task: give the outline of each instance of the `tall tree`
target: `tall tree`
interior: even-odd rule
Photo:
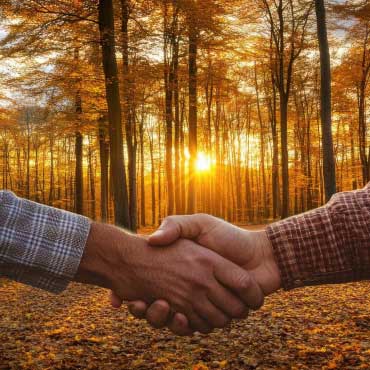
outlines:
[[[272,2],[268,0],[262,0],[263,7],[267,17],[274,46],[274,61],[273,65],[276,69],[275,74],[275,82],[279,93],[280,113],[281,153],[282,183],[282,193],[281,216],[284,218],[289,216],[289,166],[288,143],[288,112],[289,102],[293,81],[294,64],[301,53],[304,47],[307,26],[312,7],[312,3],[297,3],[293,0]]]
[[[329,46],[327,34],[326,15],[324,0],[315,0],[315,6],[317,25],[317,36],[319,45],[320,55],[321,87],[320,93],[321,97],[321,116],[322,138],[323,162],[323,172],[325,192],[325,198],[327,202],[336,191],[336,173],[333,146],[332,133],[331,106],[331,79],[330,56]]]
[[[102,57],[105,80],[106,95],[108,110],[109,131],[110,141],[110,157],[114,202],[115,224],[130,228],[130,223],[128,198],[126,176],[123,154],[123,144],[122,119],[118,72],[115,50],[115,38],[114,17],[113,4],[112,0],[100,0],[98,8],[99,12],[99,20],[100,40],[102,51]]]
[[[129,62],[129,32],[130,0],[121,0],[121,25],[122,47],[122,56],[123,106],[125,126],[128,157],[129,208],[130,220],[130,229],[135,232],[137,228],[137,197],[136,184],[137,180],[136,171],[137,143],[135,115],[133,111],[133,84]]]
[[[165,97],[165,117],[166,129],[165,133],[166,137],[166,169],[167,191],[167,213],[171,215],[174,211],[174,197],[173,174],[173,158],[172,154],[173,146],[173,100],[174,78],[173,62],[174,52],[174,47],[173,43],[174,37],[174,29],[177,16],[178,8],[173,6],[169,0],[163,0],[163,35],[164,75]]]
[[[190,158],[189,163],[188,196],[187,213],[194,213],[196,209],[196,169],[197,147],[197,103],[198,105],[197,96],[197,67],[198,45],[198,33],[197,18],[199,15],[197,12],[196,1],[192,1],[190,5],[188,16],[188,62],[189,104],[189,148]]]
[[[83,215],[83,200],[84,196],[83,189],[83,136],[79,128],[81,126],[82,106],[81,89],[80,85],[81,83],[80,78],[77,78],[76,84],[75,101],[76,130],[75,135],[75,156],[76,160],[75,171],[75,212]],[[76,47],[74,51],[74,59],[77,68],[79,61],[79,49]]]

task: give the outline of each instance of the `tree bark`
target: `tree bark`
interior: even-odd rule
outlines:
[[[130,0],[121,0],[122,24],[121,22],[122,45],[122,64],[123,86],[123,107],[125,126],[128,157],[128,172],[129,194],[129,205],[130,225],[130,229],[135,232],[137,228],[137,193],[136,186],[137,182],[136,167],[136,153],[137,149],[136,130],[136,121],[133,112],[133,82],[130,74],[129,57],[129,36],[128,27],[130,8],[129,10]]]
[[[75,162],[76,160],[75,169],[75,212],[79,214],[83,214],[83,136],[78,130],[75,134]]]
[[[100,118],[99,125],[99,142],[100,164],[100,188],[101,194],[100,192],[101,204],[101,218],[102,222],[106,222],[108,219],[108,178],[109,170],[108,166],[109,154],[109,145],[106,141],[106,129],[104,125],[104,120]]]
[[[122,115],[120,103],[120,96],[117,64],[115,52],[114,23],[113,3],[112,0],[99,0],[99,19],[100,41],[102,49],[102,56],[105,81],[106,96],[108,108],[108,114],[110,141],[110,155],[111,159],[114,206],[115,224],[125,227],[130,228],[130,223],[126,177],[123,155],[122,120]]]
[[[322,138],[323,160],[323,172],[325,192],[325,200],[328,201],[334,193],[336,193],[336,173],[334,156],[332,135],[331,108],[331,80],[330,57],[329,47],[327,35],[326,18],[326,14],[324,0],[315,0],[315,5],[317,24],[317,34],[320,52],[321,89],[321,116]]]
[[[190,152],[189,169],[188,198],[187,213],[191,214],[195,212],[196,206],[196,168],[197,146],[197,60],[198,38],[195,16],[194,15],[189,23],[189,74],[189,140],[189,154]]]

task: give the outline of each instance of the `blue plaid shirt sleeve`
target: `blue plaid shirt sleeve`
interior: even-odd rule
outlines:
[[[36,203],[25,199],[19,198],[9,191],[0,191],[0,275],[53,293],[61,293],[76,274],[83,252],[90,229],[90,222],[88,218],[65,211]]]

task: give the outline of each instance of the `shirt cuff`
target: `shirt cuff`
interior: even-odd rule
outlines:
[[[330,283],[337,283],[370,279],[370,187],[368,186],[358,191],[338,193],[323,207],[269,225],[266,229],[267,234],[271,242],[275,257],[280,270],[283,288],[288,290],[297,287]]]
[[[90,220],[86,217],[16,197],[13,193],[6,191],[0,191],[0,273],[14,280],[55,293],[59,293],[63,291],[74,277],[79,266],[90,229]]]

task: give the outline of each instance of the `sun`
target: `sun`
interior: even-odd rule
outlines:
[[[212,162],[210,156],[205,154],[204,152],[198,152],[197,157],[196,164],[196,168],[198,172],[205,172],[210,170],[211,168]]]

